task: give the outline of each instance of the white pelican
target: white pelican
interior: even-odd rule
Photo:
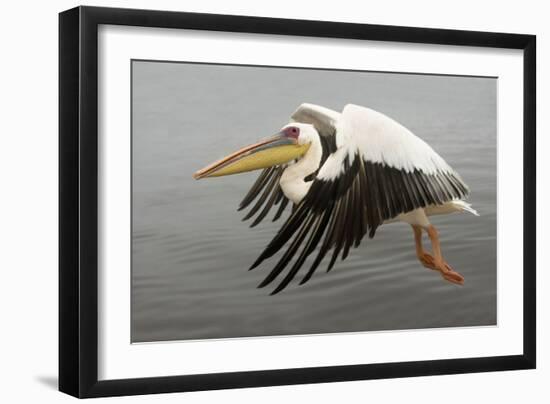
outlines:
[[[309,255],[319,247],[316,257],[299,284],[308,281],[326,254],[332,251],[327,271],[332,268],[339,254],[345,260],[351,246],[357,247],[366,234],[372,239],[378,227],[386,223],[400,221],[412,226],[418,259],[425,267],[438,271],[446,281],[462,285],[465,279],[446,263],[442,255],[437,229],[429,222],[429,216],[457,212],[477,213],[464,199],[470,190],[460,177],[430,146],[399,123],[381,113],[365,107],[347,104],[341,113],[313,104],[303,104],[292,114],[290,122],[275,136],[246,147],[194,173],[196,179],[234,174],[259,169],[264,169],[240,205],[239,210],[248,206],[259,196],[258,200],[243,220],[249,219],[262,209],[250,227],[259,223],[273,206],[280,204],[273,221],[279,218],[290,200],[294,205],[292,212],[281,228],[250,269],[254,268],[283,248],[288,241],[293,238],[281,258],[259,287],[267,286],[280,275],[302,246],[300,253],[272,294],[283,290],[296,275]],[[431,243],[433,255],[425,251],[422,245],[423,230],[427,233]]]

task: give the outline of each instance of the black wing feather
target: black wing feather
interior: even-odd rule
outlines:
[[[244,198],[241,202],[238,209],[239,211],[247,207],[259,194],[265,185],[269,180],[270,176],[275,172],[275,167],[271,167],[263,170],[253,185]]]
[[[282,194],[282,191],[279,186],[276,186],[269,199],[267,203],[265,204],[263,209],[250,226],[250,227],[254,227],[262,221],[268,213],[273,205],[275,204],[277,199],[280,199],[280,195]]]
[[[242,220],[245,221],[252,217],[257,212],[267,199],[268,195],[273,192],[278,182],[278,177],[276,173],[273,175],[271,175],[269,182],[266,184],[261,196],[253,207]],[[274,193],[276,193],[276,189],[275,191]]]
[[[280,205],[273,219],[274,222],[279,219],[283,213],[289,201],[284,194],[279,184],[281,176],[284,170],[284,166],[265,168],[258,177],[240,204],[238,210],[242,210],[249,206],[259,195],[261,195],[257,202],[245,216],[243,222],[253,217],[263,205],[263,208],[249,227],[254,227],[260,223],[267,215],[273,206]]]

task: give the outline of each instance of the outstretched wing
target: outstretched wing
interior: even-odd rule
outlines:
[[[305,283],[310,279],[325,256],[331,251],[331,256],[327,271],[331,269],[341,252],[342,260],[346,258],[352,246],[357,247],[368,232],[370,238],[374,237],[376,230],[383,222],[415,209],[440,204],[456,199],[464,198],[468,192],[467,187],[457,174],[432,148],[401,125],[384,115],[369,109],[352,105],[347,105],[339,122],[336,143],[341,146],[327,158],[306,195],[250,269],[279,251],[291,240],[286,250],[274,268],[259,286],[267,286],[280,275],[301,248],[301,252],[272,294],[278,293],[292,281],[308,257],[319,247],[316,257],[299,284]]]
[[[248,213],[243,217],[243,221],[249,220],[257,214],[256,218],[252,221],[250,227],[254,227],[260,223],[267,215],[273,206],[279,206],[273,218],[273,222],[279,219],[287,206],[289,201],[284,194],[279,184],[281,176],[285,166],[280,166],[264,169],[241,202],[238,209],[240,211],[248,207],[252,202],[256,201]],[[341,113],[323,107],[312,104],[305,103],[300,105],[292,115],[291,119],[296,122],[308,123],[313,125],[321,136],[321,141],[323,152],[320,167],[327,160],[328,156],[336,150],[335,139],[335,124]],[[311,176],[305,180],[313,180],[318,172],[311,174]]]

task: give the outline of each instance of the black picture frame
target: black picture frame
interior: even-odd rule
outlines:
[[[59,369],[59,390],[79,398],[298,384],[494,371],[536,368],[536,151],[536,36],[528,35],[329,22],[144,10],[85,7],[77,7],[59,14]],[[489,357],[273,370],[98,381],[98,107],[98,28],[100,24],[201,30],[416,43],[519,49],[523,50],[524,72],[523,106],[524,176],[523,201],[524,236],[523,241],[523,355]]]

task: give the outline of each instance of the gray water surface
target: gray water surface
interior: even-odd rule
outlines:
[[[496,78],[480,78],[192,64],[134,61],[132,88],[133,193],[132,240],[132,342],[302,334],[487,325],[496,325]],[[301,102],[312,102],[340,111],[346,103],[364,105],[389,115],[429,143],[463,178],[471,190],[470,201],[481,216],[462,214],[432,217],[432,223],[439,229],[444,257],[466,279],[463,287],[444,282],[438,273],[420,266],[415,256],[413,235],[409,226],[398,222],[379,228],[373,240],[367,238],[329,273],[325,273],[326,261],[307,284],[300,286],[294,281],[281,294],[269,296],[270,288],[256,288],[276,262],[278,255],[251,272],[247,270],[283,223],[284,217],[272,224],[272,214],[252,230],[235,209],[259,173],[252,173],[195,181],[191,175],[198,169],[240,147],[276,133]]]

